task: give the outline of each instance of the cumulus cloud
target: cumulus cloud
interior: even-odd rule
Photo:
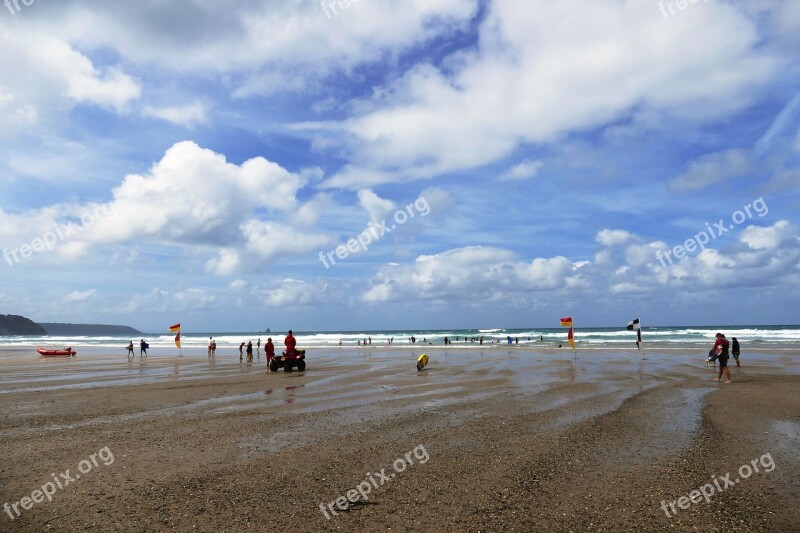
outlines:
[[[554,290],[580,276],[572,262],[563,257],[539,258],[529,262],[516,260],[514,252],[496,247],[472,246],[448,251],[436,255],[420,256],[412,263],[401,265],[389,265],[380,269],[370,288],[363,292],[362,299],[366,302],[377,302],[399,300],[444,300],[453,301],[466,300],[474,302],[517,290]]]
[[[238,165],[227,162],[224,156],[187,141],[174,144],[146,174],[130,174],[112,191],[113,199],[106,204],[59,204],[20,214],[9,214],[0,209],[0,236],[21,244],[61,227],[65,238],[57,240],[54,251],[67,261],[85,257],[93,245],[126,243],[167,245],[213,251],[205,267],[222,276],[265,265],[282,257],[312,253],[332,241],[332,237],[314,230],[315,219],[297,199],[297,193],[304,185],[303,178],[262,157],[253,158]],[[312,198],[312,207],[331,200],[325,194]],[[75,230],[67,232],[66,225]]]
[[[743,230],[740,240],[748,245],[748,247],[754,250],[768,250],[777,248],[786,241],[796,238],[797,230],[786,220],[777,221],[773,226],[767,227],[749,226]]]
[[[464,301],[468,302],[505,301],[549,291],[568,290],[572,296],[579,293],[600,297],[608,292],[618,295],[659,295],[671,290],[685,291],[686,295],[698,290],[735,286],[743,287],[769,285],[778,287],[793,283],[800,277],[800,240],[797,229],[784,220],[768,227],[751,226],[742,231],[736,243],[724,249],[710,248],[663,267],[657,259],[656,253],[664,248],[664,243],[657,241],[648,242],[641,236],[622,230],[604,230],[598,233],[598,256],[602,261],[574,261],[562,256],[522,260],[509,250],[496,247],[467,247],[419,257],[414,262],[386,265],[378,270],[370,287],[361,293],[363,302]]]
[[[622,230],[618,230],[602,229],[596,236],[596,241],[605,246],[610,247],[622,245],[628,242],[632,239],[632,235],[628,231]]]
[[[167,151],[162,159],[153,166],[148,174],[127,175],[122,184],[114,189],[111,205],[116,214],[114,224],[98,225],[92,235],[99,240],[123,240],[152,238],[168,242],[184,242],[214,244],[226,244],[239,238],[241,225],[246,222],[254,209],[263,208],[274,213],[288,212],[296,206],[296,192],[304,185],[300,177],[261,157],[248,160],[241,165],[229,164],[224,156],[187,141],[176,144]]]

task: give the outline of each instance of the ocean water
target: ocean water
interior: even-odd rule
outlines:
[[[482,346],[470,340],[482,336],[484,340],[483,348],[493,345],[507,345],[507,337],[518,338],[521,346],[545,346],[566,345],[567,328],[543,328],[509,329],[496,329],[360,331],[325,332],[319,331],[295,332],[299,347],[307,348],[326,347],[338,347],[341,340],[342,346],[351,347],[371,337],[373,346],[385,346],[391,338],[395,346],[408,345],[410,336],[415,336],[417,346],[430,344],[443,346],[445,337],[451,339],[453,348],[469,348]],[[647,327],[642,329],[643,343],[663,346],[691,345],[704,346],[713,343],[716,332],[723,332],[728,339],[735,337],[744,345],[767,347],[772,346],[788,348],[800,345],[800,325],[774,326],[748,326],[680,327]],[[0,347],[29,347],[33,346],[62,347],[124,348],[132,339],[138,354],[139,337],[121,336],[0,336]],[[240,343],[252,341],[255,346],[260,337],[262,346],[270,336],[278,351],[283,346],[284,332],[238,332],[206,332],[200,333],[182,332],[182,346],[185,351],[206,350],[210,336],[216,340],[218,349],[238,348]],[[576,344],[589,348],[631,347],[635,341],[635,333],[623,328],[575,328]],[[174,335],[167,332],[152,332],[142,335],[152,348],[174,348]]]

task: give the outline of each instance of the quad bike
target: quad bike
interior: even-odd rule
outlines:
[[[275,372],[282,368],[287,372],[290,372],[295,365],[298,371],[303,372],[306,366],[305,360],[305,350],[294,350],[289,354],[284,351],[281,356],[270,357],[269,366],[270,371]]]

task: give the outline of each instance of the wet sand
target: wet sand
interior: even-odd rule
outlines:
[[[717,384],[698,351],[654,350],[643,361],[635,351],[593,351],[582,353],[517,348],[477,350],[427,348],[432,363],[419,374],[413,366],[419,350],[377,347],[373,349],[322,349],[310,354],[306,373],[267,373],[264,360],[241,365],[236,354],[218,354],[214,362],[198,352],[179,357],[152,354],[146,361],[87,351],[72,359],[46,359],[0,349],[0,437],[4,458],[0,466],[0,502],[15,503],[66,471],[87,471],[43,502],[0,515],[1,530],[196,531],[636,531],[682,530],[727,531],[800,531],[800,358],[790,349],[746,355],[743,369],[732,368],[735,384]],[[678,499],[728,474],[739,479],[739,468],[755,460],[761,471],[683,510]],[[365,481],[370,493],[343,512],[334,502]],[[767,472],[767,453],[774,468]]]

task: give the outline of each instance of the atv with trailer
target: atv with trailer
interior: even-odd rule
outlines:
[[[288,354],[284,351],[281,356],[276,356],[269,359],[269,367],[270,371],[275,372],[282,368],[287,372],[291,372],[295,366],[299,372],[304,371],[306,366],[305,360],[305,350],[294,350]]]

